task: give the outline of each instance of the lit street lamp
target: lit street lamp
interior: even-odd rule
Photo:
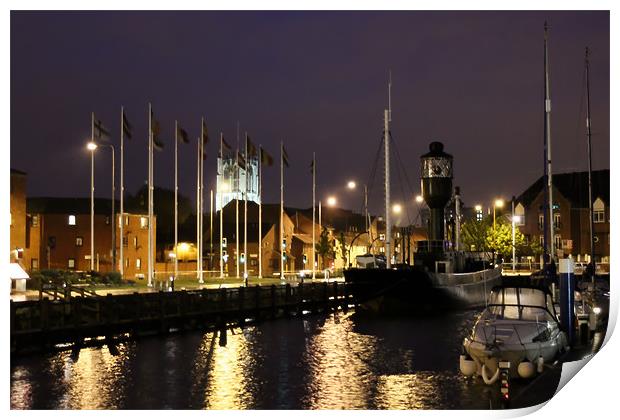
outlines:
[[[501,199],[497,199],[494,201],[493,208],[493,259],[494,265],[496,261],[496,252],[495,254],[496,248],[496,208],[503,208],[505,202]]]
[[[393,205],[392,209],[393,213],[398,215],[399,214],[402,212],[402,206],[399,204],[397,203]]]
[[[352,180],[347,183],[347,188],[351,189],[352,190],[356,188],[356,184],[354,180],[353,182]]]
[[[335,196],[330,196],[329,198],[328,196],[327,202],[328,206],[333,207],[336,205],[337,201]]]
[[[91,213],[90,228],[91,244],[90,257],[91,263],[90,265],[91,271],[94,271],[94,152],[98,145],[91,141],[87,144],[87,148],[91,153]]]

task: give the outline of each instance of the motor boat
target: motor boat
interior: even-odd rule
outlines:
[[[464,353],[460,358],[460,370],[466,376],[481,376],[487,385],[495,383],[500,375],[500,370],[505,369],[512,378],[530,378],[543,371],[545,364],[552,362],[562,353],[568,349],[567,335],[560,329],[559,319],[556,313],[551,293],[547,287],[543,286],[505,284],[493,288],[490,294],[487,308],[479,316],[474,325],[471,335],[465,338],[463,344]]]

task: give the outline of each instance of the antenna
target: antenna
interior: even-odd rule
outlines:
[[[388,115],[389,115],[388,119],[391,123],[392,117],[391,98],[391,87],[392,83],[391,78],[391,68],[389,71],[388,91]]]

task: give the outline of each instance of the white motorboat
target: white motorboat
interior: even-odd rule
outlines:
[[[544,365],[553,361],[568,348],[567,336],[560,328],[559,320],[554,307],[551,293],[546,287],[511,285],[496,286],[491,291],[487,308],[482,312],[475,323],[471,335],[465,338],[463,344],[464,353],[460,358],[460,371],[467,376],[481,376],[486,384],[495,383],[500,375],[500,368],[508,370],[511,377],[530,378],[544,370]]]

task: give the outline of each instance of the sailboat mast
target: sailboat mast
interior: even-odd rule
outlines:
[[[588,206],[589,210],[590,240],[590,246],[591,262],[594,268],[594,255],[595,251],[593,225],[594,227],[593,218],[593,207],[592,184],[592,167],[591,144],[591,127],[590,104],[589,66],[589,48],[586,47],[585,54],[586,93],[586,123],[588,158],[588,198],[589,202]],[[595,277],[594,279],[595,270],[592,270],[592,282],[594,283]]]
[[[388,85],[389,89],[389,102],[388,109],[384,109],[384,138],[385,170],[385,222],[386,226],[385,239],[386,265],[387,269],[391,268],[391,234],[390,203],[390,161],[389,142],[390,136],[389,127],[389,123],[391,119],[391,77]]]
[[[548,211],[549,241],[548,239],[550,262],[554,259],[555,255],[554,227],[553,210],[552,174],[551,153],[551,134],[550,125],[551,105],[549,81],[548,58],[548,26],[545,21],[544,30],[544,79],[545,101],[545,109],[544,130],[546,150],[545,160],[548,202]]]

